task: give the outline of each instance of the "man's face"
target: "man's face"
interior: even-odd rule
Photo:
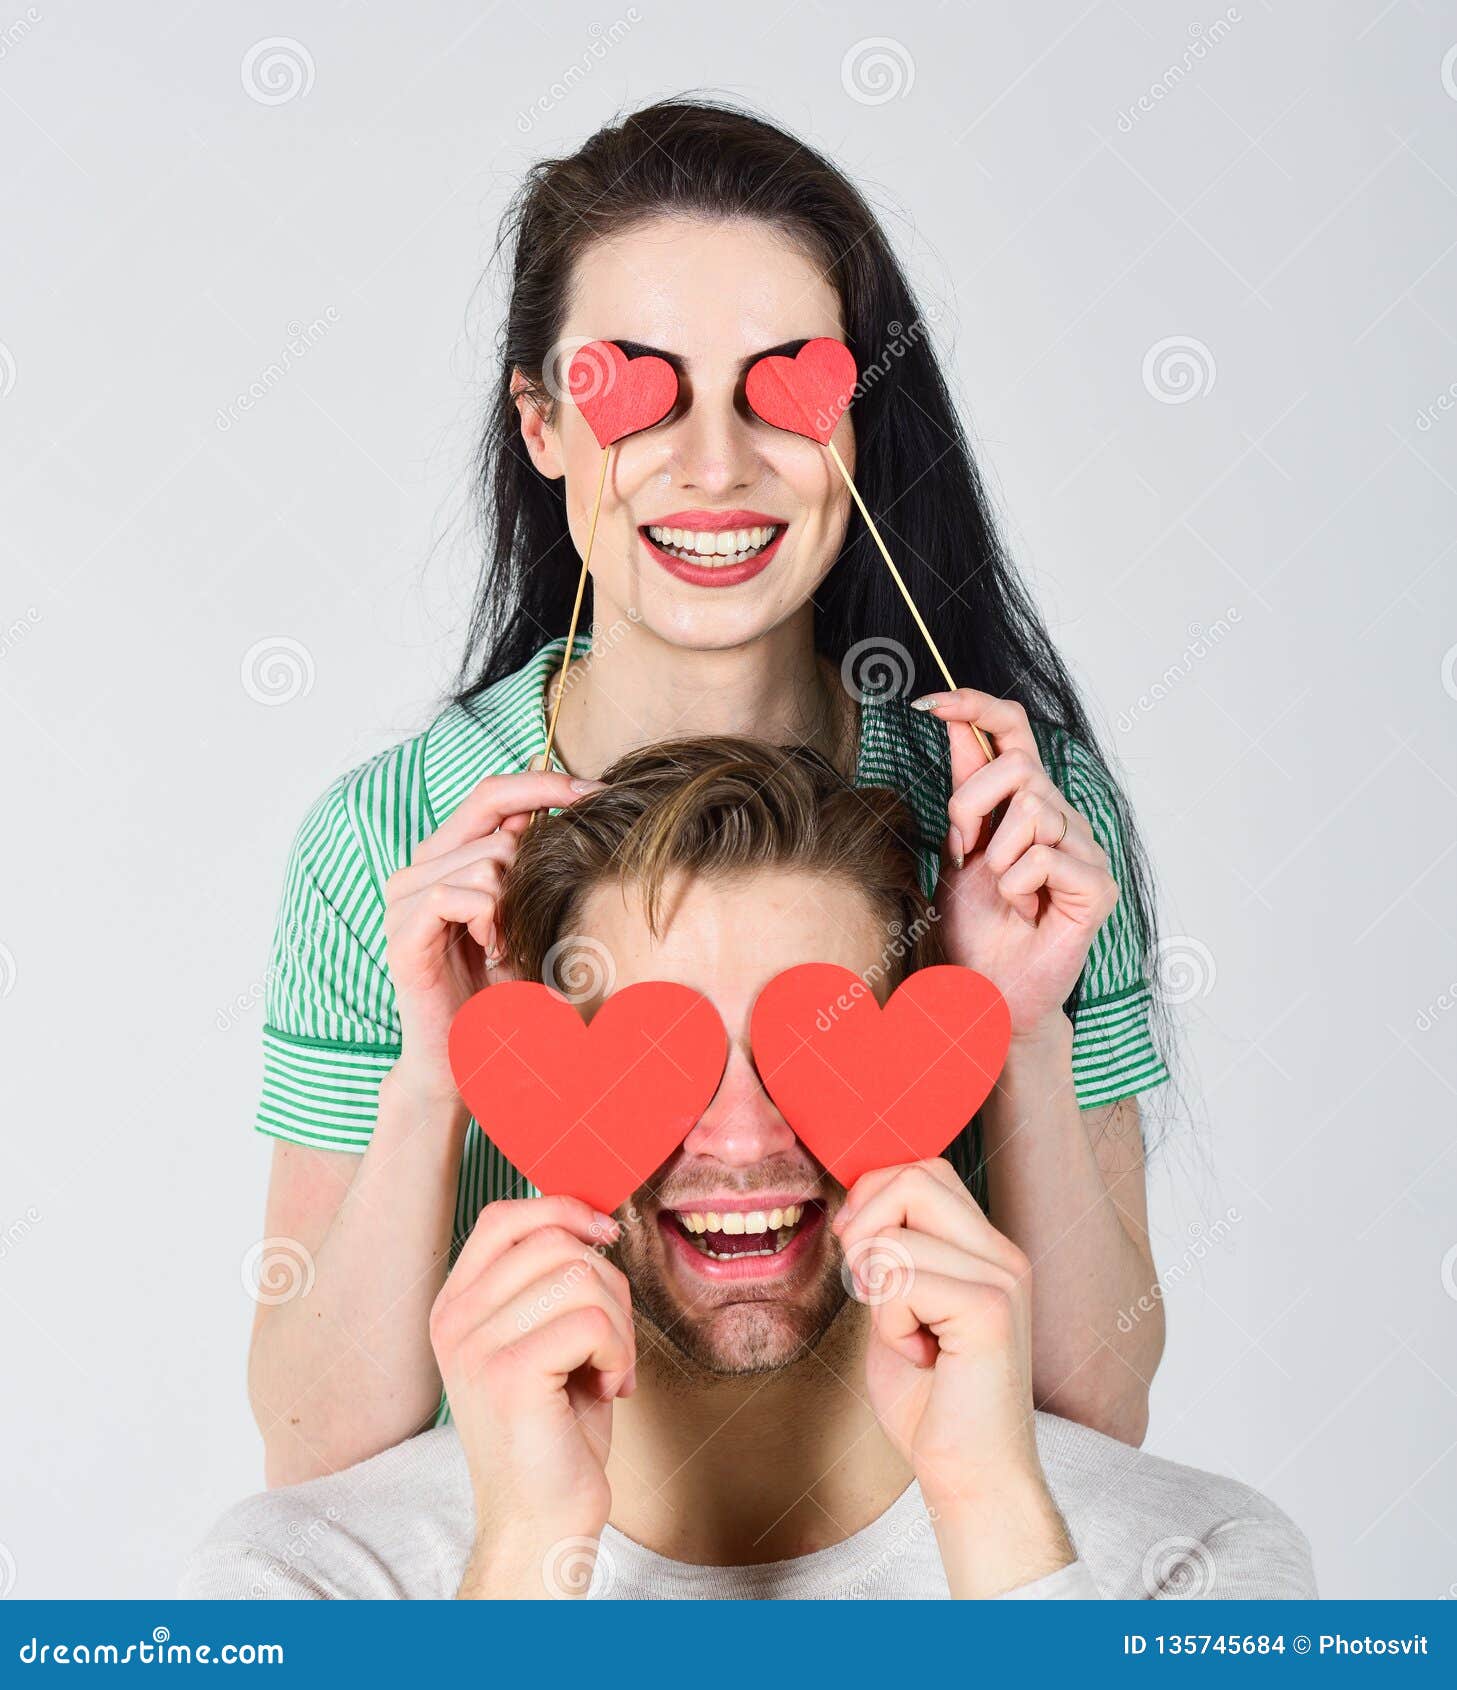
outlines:
[[[615,884],[598,887],[587,897],[577,924],[581,936],[607,949],[615,964],[615,990],[648,979],[691,985],[714,1003],[728,1032],[730,1052],[722,1081],[708,1108],[680,1147],[619,1213],[624,1234],[612,1253],[630,1280],[635,1306],[687,1358],[712,1372],[738,1374],[779,1367],[818,1341],[846,1302],[838,1248],[826,1225],[845,1195],[792,1132],[759,1081],[749,1043],[750,1014],[760,990],[781,971],[811,960],[838,963],[863,976],[884,965],[888,933],[865,896],[852,885],[776,869],[733,879],[699,879],[671,889],[654,939],[635,893]]]

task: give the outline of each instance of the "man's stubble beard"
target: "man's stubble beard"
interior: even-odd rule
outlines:
[[[777,1372],[819,1349],[836,1327],[846,1306],[858,1311],[860,1306],[847,1295],[837,1261],[828,1259],[808,1298],[789,1306],[771,1297],[746,1295],[742,1301],[717,1307],[708,1318],[680,1306],[669,1294],[656,1263],[645,1251],[639,1256],[631,1230],[627,1229],[607,1254],[629,1279],[635,1318],[640,1328],[644,1322],[669,1355],[660,1370],[666,1382],[684,1384]]]

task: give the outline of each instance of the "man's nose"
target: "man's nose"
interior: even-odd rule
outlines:
[[[720,1086],[707,1110],[690,1132],[682,1146],[687,1154],[709,1158],[730,1166],[747,1167],[790,1152],[796,1144],[796,1137],[764,1090],[747,1050],[736,1044],[732,1047]]]

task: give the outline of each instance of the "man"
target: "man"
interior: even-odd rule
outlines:
[[[1031,1597],[1312,1596],[1308,1546],[1276,1507],[1245,1487],[1156,1459],[1031,1407],[1028,1262],[992,1225],[945,1161],[877,1169],[844,1192],[799,1143],[759,1081],[748,1039],[749,1014],[763,985],[799,962],[838,962],[887,997],[902,974],[937,958],[936,917],[920,891],[910,830],[893,794],[849,789],[819,760],[741,741],[705,740],[636,752],[611,772],[608,787],[526,833],[497,916],[509,966],[524,977],[596,981],[596,996],[643,980],[678,980],[711,999],[730,1034],[730,1056],[718,1091],[679,1149],[613,1218],[560,1196],[496,1202],[482,1212],[435,1306],[431,1334],[454,1420],[350,1470],[244,1502],[221,1522],[190,1563],[183,1593],[196,1596],[395,1597]]]

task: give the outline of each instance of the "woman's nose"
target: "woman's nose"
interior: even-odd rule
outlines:
[[[728,1166],[748,1167],[791,1151],[796,1142],[794,1134],[764,1090],[747,1052],[735,1046],[731,1051],[720,1086],[704,1115],[689,1133],[682,1147],[689,1155],[714,1159]]]
[[[685,490],[696,490],[710,497],[721,497],[752,485],[760,473],[751,424],[736,410],[732,390],[695,391],[685,412],[673,427],[673,446],[679,469],[679,485]]]

